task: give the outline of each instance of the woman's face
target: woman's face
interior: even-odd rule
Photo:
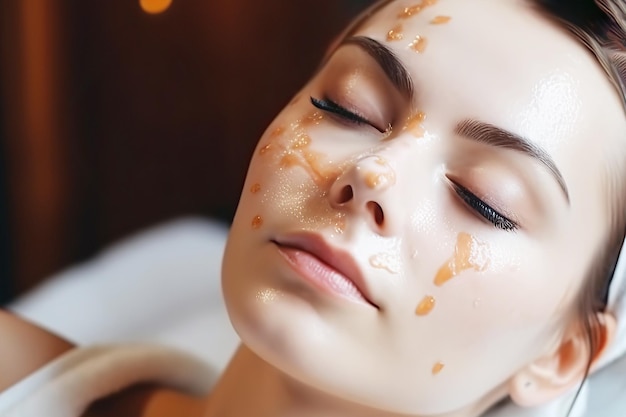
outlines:
[[[556,345],[576,294],[608,227],[604,162],[625,122],[618,97],[592,56],[576,41],[521,0],[425,0],[391,2],[335,49],[319,72],[273,122],[260,141],[252,159],[224,259],[223,282],[228,309],[242,340],[262,357],[296,379],[346,399],[385,410],[417,414],[442,413],[468,406],[502,386],[516,371]]]

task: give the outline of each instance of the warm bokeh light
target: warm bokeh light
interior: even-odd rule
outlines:
[[[162,13],[170,7],[172,0],[140,0],[139,2],[141,7],[146,13],[155,14]]]

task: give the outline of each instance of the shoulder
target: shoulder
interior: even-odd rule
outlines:
[[[74,347],[72,343],[44,329],[5,310],[0,310],[0,350],[0,368],[2,372],[0,376],[0,392],[13,385],[35,371],[62,354],[70,350]]]
[[[79,416],[86,408],[88,417],[128,415],[135,417],[163,417],[171,415],[200,415],[204,401],[202,397],[207,394],[213,383],[215,375],[211,368],[200,360],[183,352],[157,345],[125,344],[126,345],[95,346],[72,349],[52,361],[0,394],[0,414],[11,416],[40,416],[46,410],[54,410],[55,416]]]

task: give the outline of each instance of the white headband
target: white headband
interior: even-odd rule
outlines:
[[[606,311],[612,313],[616,319],[617,323],[616,333],[613,341],[596,365],[597,369],[605,367],[626,353],[626,237],[620,251],[615,269],[609,286],[608,293]],[[588,401],[589,381],[586,381],[579,393],[576,389],[552,402],[541,407],[524,408],[517,406],[511,402],[487,413],[484,417],[565,417],[573,404],[569,417],[581,417],[586,415]],[[611,372],[608,368],[605,372]]]

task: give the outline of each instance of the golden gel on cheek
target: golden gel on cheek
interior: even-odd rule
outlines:
[[[254,217],[251,223],[252,228],[255,230],[256,230],[260,229],[263,223],[263,220],[261,216],[258,215]]]
[[[313,111],[290,123],[287,127],[279,126],[269,133],[269,143],[261,147],[259,154],[264,158],[271,158],[278,165],[278,171],[275,175],[279,182],[277,186],[272,186],[270,190],[264,188],[262,204],[270,203],[285,216],[297,218],[302,225],[317,229],[328,225],[336,234],[342,234],[345,229],[345,213],[333,209],[329,204],[326,196],[328,187],[331,183],[340,173],[340,168],[327,163],[324,155],[310,149],[312,142],[308,129],[313,126],[318,125],[324,120],[324,115],[318,111]],[[298,167],[304,170],[311,179],[313,183],[301,182],[293,183],[293,177],[286,172]]]
[[[308,150],[312,140],[308,134],[307,128],[311,126],[319,124],[324,118],[322,113],[316,111],[291,124],[291,134],[286,144],[282,146],[283,152],[280,165],[285,168],[290,168],[298,166],[304,169],[309,175],[317,186],[324,187],[339,173],[334,170],[324,165],[322,161],[323,159],[321,154]]]
[[[280,294],[277,290],[273,289],[264,289],[260,291],[259,291],[256,296],[257,300],[265,304],[270,304],[277,300],[279,298]]]
[[[267,152],[271,150],[272,146],[272,144],[268,144],[264,146],[259,150],[259,154],[262,155],[266,154]]]
[[[391,42],[392,41],[398,41],[403,39],[404,37],[403,32],[403,28],[401,24],[399,24],[395,26],[395,27],[388,31],[386,39]]]
[[[311,139],[308,133],[307,128],[314,125],[318,125],[324,118],[323,114],[316,110],[300,119],[290,125],[289,131],[282,127],[275,128],[270,135],[270,143],[262,147],[259,152],[263,156],[273,149],[276,149],[280,154],[280,168],[286,168],[301,167],[308,173],[316,185],[321,187],[327,184],[338,172],[326,166],[322,163],[322,155],[310,150]]]
[[[436,275],[434,281],[435,285],[441,286],[462,272],[471,269],[478,271],[484,271],[488,266],[490,262],[490,254],[488,244],[480,241],[468,233],[460,232],[457,238],[454,254],[439,270]]]

